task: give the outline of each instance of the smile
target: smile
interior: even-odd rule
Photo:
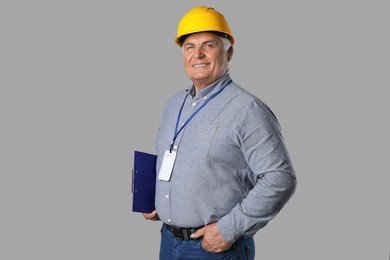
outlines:
[[[205,64],[204,63],[200,64],[196,64],[192,66],[195,68],[208,66],[207,65],[209,64]]]

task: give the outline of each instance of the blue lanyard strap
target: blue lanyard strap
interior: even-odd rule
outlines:
[[[170,151],[172,151],[174,144],[175,141],[178,135],[192,119],[203,107],[220,93],[233,81],[231,80],[228,82],[220,89],[208,98],[198,109],[193,112],[180,128],[178,131],[178,126],[183,108],[186,100],[189,94],[187,92],[187,94],[184,99],[179,112],[178,115],[175,128],[175,131],[172,142],[170,146]]]

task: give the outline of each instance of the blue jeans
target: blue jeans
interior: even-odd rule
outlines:
[[[254,260],[255,252],[255,248],[254,241],[253,237],[249,236],[243,236],[236,240],[236,242],[227,250],[223,252],[219,253],[211,253],[203,249],[202,245],[202,239],[183,240],[175,238],[169,230],[163,225],[161,229],[160,260],[185,260],[189,259],[206,260],[218,259],[223,260]]]

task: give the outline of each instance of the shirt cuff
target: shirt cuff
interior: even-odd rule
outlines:
[[[225,217],[224,217],[217,222],[217,227],[220,233],[227,242],[231,244],[235,242],[235,241],[240,235],[235,228],[235,226],[234,224],[230,222],[229,218]]]

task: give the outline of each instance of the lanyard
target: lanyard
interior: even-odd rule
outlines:
[[[179,112],[178,115],[175,128],[175,131],[172,142],[170,145],[170,152],[172,151],[174,144],[175,141],[178,135],[192,119],[203,107],[220,93],[233,81],[231,80],[228,82],[220,89],[212,95],[197,109],[193,112],[180,128],[178,131],[178,126],[183,108],[186,100],[189,94],[187,92],[187,94],[184,99]]]

